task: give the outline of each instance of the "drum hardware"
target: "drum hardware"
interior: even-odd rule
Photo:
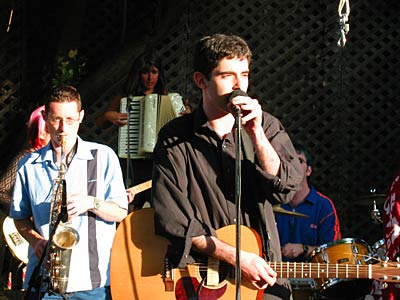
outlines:
[[[315,280],[311,278],[290,278],[289,281],[291,285],[292,291],[293,300],[316,300],[320,299],[319,292]]]
[[[383,262],[387,260],[386,251],[386,246],[384,240],[385,239],[380,239],[371,246],[371,263],[376,263]]]
[[[382,224],[383,222],[381,218],[381,215],[379,210],[377,209],[376,202],[377,201],[373,200],[373,208],[371,212],[371,218],[373,222],[373,223],[378,224]]]
[[[292,216],[305,218],[309,218],[309,216],[304,214],[293,211],[290,211],[283,208],[278,204],[273,206],[273,211],[276,213],[284,214],[287,215]]]

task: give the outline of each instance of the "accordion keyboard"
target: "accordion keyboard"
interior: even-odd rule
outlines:
[[[143,96],[133,97],[128,100],[126,97],[121,99],[120,113],[128,113],[128,125],[119,128],[118,149],[118,156],[122,158],[128,158],[128,153],[130,159],[143,158],[147,158],[151,157],[154,148],[157,140],[158,131],[169,121],[179,116],[181,112],[185,110],[182,98],[178,93],[171,93],[167,95],[150,94]]]
[[[128,125],[126,126],[120,127],[119,131],[118,148],[118,156],[123,158],[127,158],[128,154],[128,148],[130,149],[129,153],[131,157],[138,157],[139,146],[140,126],[140,101],[130,101],[129,108],[127,102],[127,98],[122,98],[121,103],[121,113],[128,113]],[[142,157],[147,157],[143,155]]]

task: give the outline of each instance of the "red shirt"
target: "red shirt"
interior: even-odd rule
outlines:
[[[389,261],[395,261],[400,255],[400,172],[399,172],[392,183],[388,196],[384,204],[383,218],[384,230],[384,238],[386,249],[386,255],[389,259]],[[374,281],[371,293],[374,297],[375,300],[391,300],[400,299],[400,289],[395,287],[395,283],[388,283],[387,289],[383,287],[383,282]]]

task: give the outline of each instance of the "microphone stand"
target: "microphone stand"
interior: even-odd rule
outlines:
[[[235,165],[235,193],[236,215],[236,266],[235,273],[236,295],[236,300],[239,300],[241,297],[241,289],[240,291],[241,283],[241,276],[240,259],[241,237],[240,226],[241,228],[241,155],[241,146],[242,142],[241,133],[242,128],[241,123],[241,111],[240,107],[234,107],[235,113],[235,128],[236,126],[235,134],[236,144],[237,142]]]
[[[24,295],[23,300],[39,300],[43,298],[44,294],[42,291],[42,287],[44,280],[44,276],[46,271],[42,269],[44,261],[48,256],[53,238],[58,227],[61,221],[65,222],[65,220],[68,220],[68,213],[62,209],[58,215],[55,223],[51,231],[44,250],[39,261],[36,266],[30,278],[27,289]],[[63,183],[62,206],[66,206],[66,184],[64,178]],[[34,287],[35,288],[34,295],[31,294]],[[45,290],[48,291],[48,285]],[[41,269],[43,274],[40,274]]]

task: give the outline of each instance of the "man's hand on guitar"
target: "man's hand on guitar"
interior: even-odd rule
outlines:
[[[264,289],[269,285],[275,285],[277,274],[269,265],[266,261],[257,254],[242,250],[241,249],[240,264],[242,275],[242,277],[252,284],[257,289]],[[221,260],[223,260],[232,265],[235,266],[236,262],[236,248],[228,244],[216,237],[212,236],[199,236],[192,238],[192,244],[196,250]]]
[[[271,286],[275,284],[277,276],[277,273],[269,266],[265,260],[256,254],[247,252],[245,251],[241,251],[241,259],[240,257],[242,276],[254,286],[258,289],[265,289],[269,285]]]

